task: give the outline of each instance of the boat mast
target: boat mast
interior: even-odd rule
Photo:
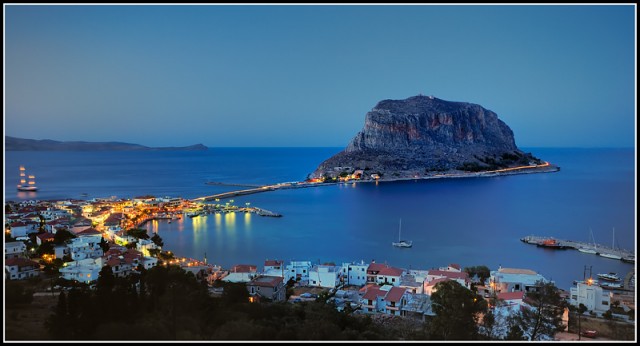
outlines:
[[[400,218],[399,229],[399,243],[401,240],[401,220]]]

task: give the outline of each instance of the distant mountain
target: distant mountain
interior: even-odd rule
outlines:
[[[5,151],[146,151],[169,150],[191,151],[206,150],[208,149],[205,145],[199,144],[183,147],[149,147],[137,144],[117,142],[96,142],[74,141],[56,141],[47,139],[43,140],[26,139],[13,137],[9,136],[5,136]]]

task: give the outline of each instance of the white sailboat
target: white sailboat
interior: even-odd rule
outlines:
[[[593,248],[589,246],[586,246],[578,248],[578,251],[585,253],[592,254],[597,254],[597,249],[594,237],[593,236],[592,230],[590,228],[590,238],[589,240],[590,242],[593,238]]]
[[[622,259],[622,256],[618,255],[619,254],[601,252],[598,254],[603,257],[620,260]],[[615,227],[613,230],[613,241],[611,250],[614,251],[615,251]]]
[[[400,218],[399,231],[399,241],[397,242],[392,242],[392,245],[398,247],[402,247],[407,248],[412,247],[412,241],[410,240],[402,240],[401,235],[401,220]]]

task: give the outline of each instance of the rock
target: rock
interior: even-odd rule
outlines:
[[[419,95],[402,100],[382,100],[371,111],[366,114],[364,127],[351,141],[343,151],[322,162],[316,170],[310,174],[310,178],[332,178],[346,175],[358,170],[363,170],[363,179],[369,179],[373,173],[385,178],[398,177],[408,177],[448,171],[468,171],[477,172],[529,164],[530,162],[541,163],[538,159],[518,149],[515,143],[513,132],[495,113],[476,104],[441,100],[432,96]]]

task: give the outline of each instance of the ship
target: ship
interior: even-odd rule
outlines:
[[[35,176],[33,175],[27,175],[24,166],[20,166],[20,183],[17,187],[18,191],[29,191],[33,192],[38,190],[38,188],[35,184]]]
[[[621,280],[617,275],[616,273],[610,272],[611,273],[603,274],[597,274],[597,275],[600,280],[611,281],[615,282]]]
[[[536,245],[540,247],[552,248],[555,249],[564,249],[568,248],[566,246],[559,243],[556,239],[550,238],[549,239],[545,239],[540,242],[539,241]]]
[[[412,241],[410,240],[402,240],[401,237],[401,221],[400,219],[399,230],[399,238],[398,242],[392,242],[392,245],[396,247],[407,248],[413,247],[412,246]]]

